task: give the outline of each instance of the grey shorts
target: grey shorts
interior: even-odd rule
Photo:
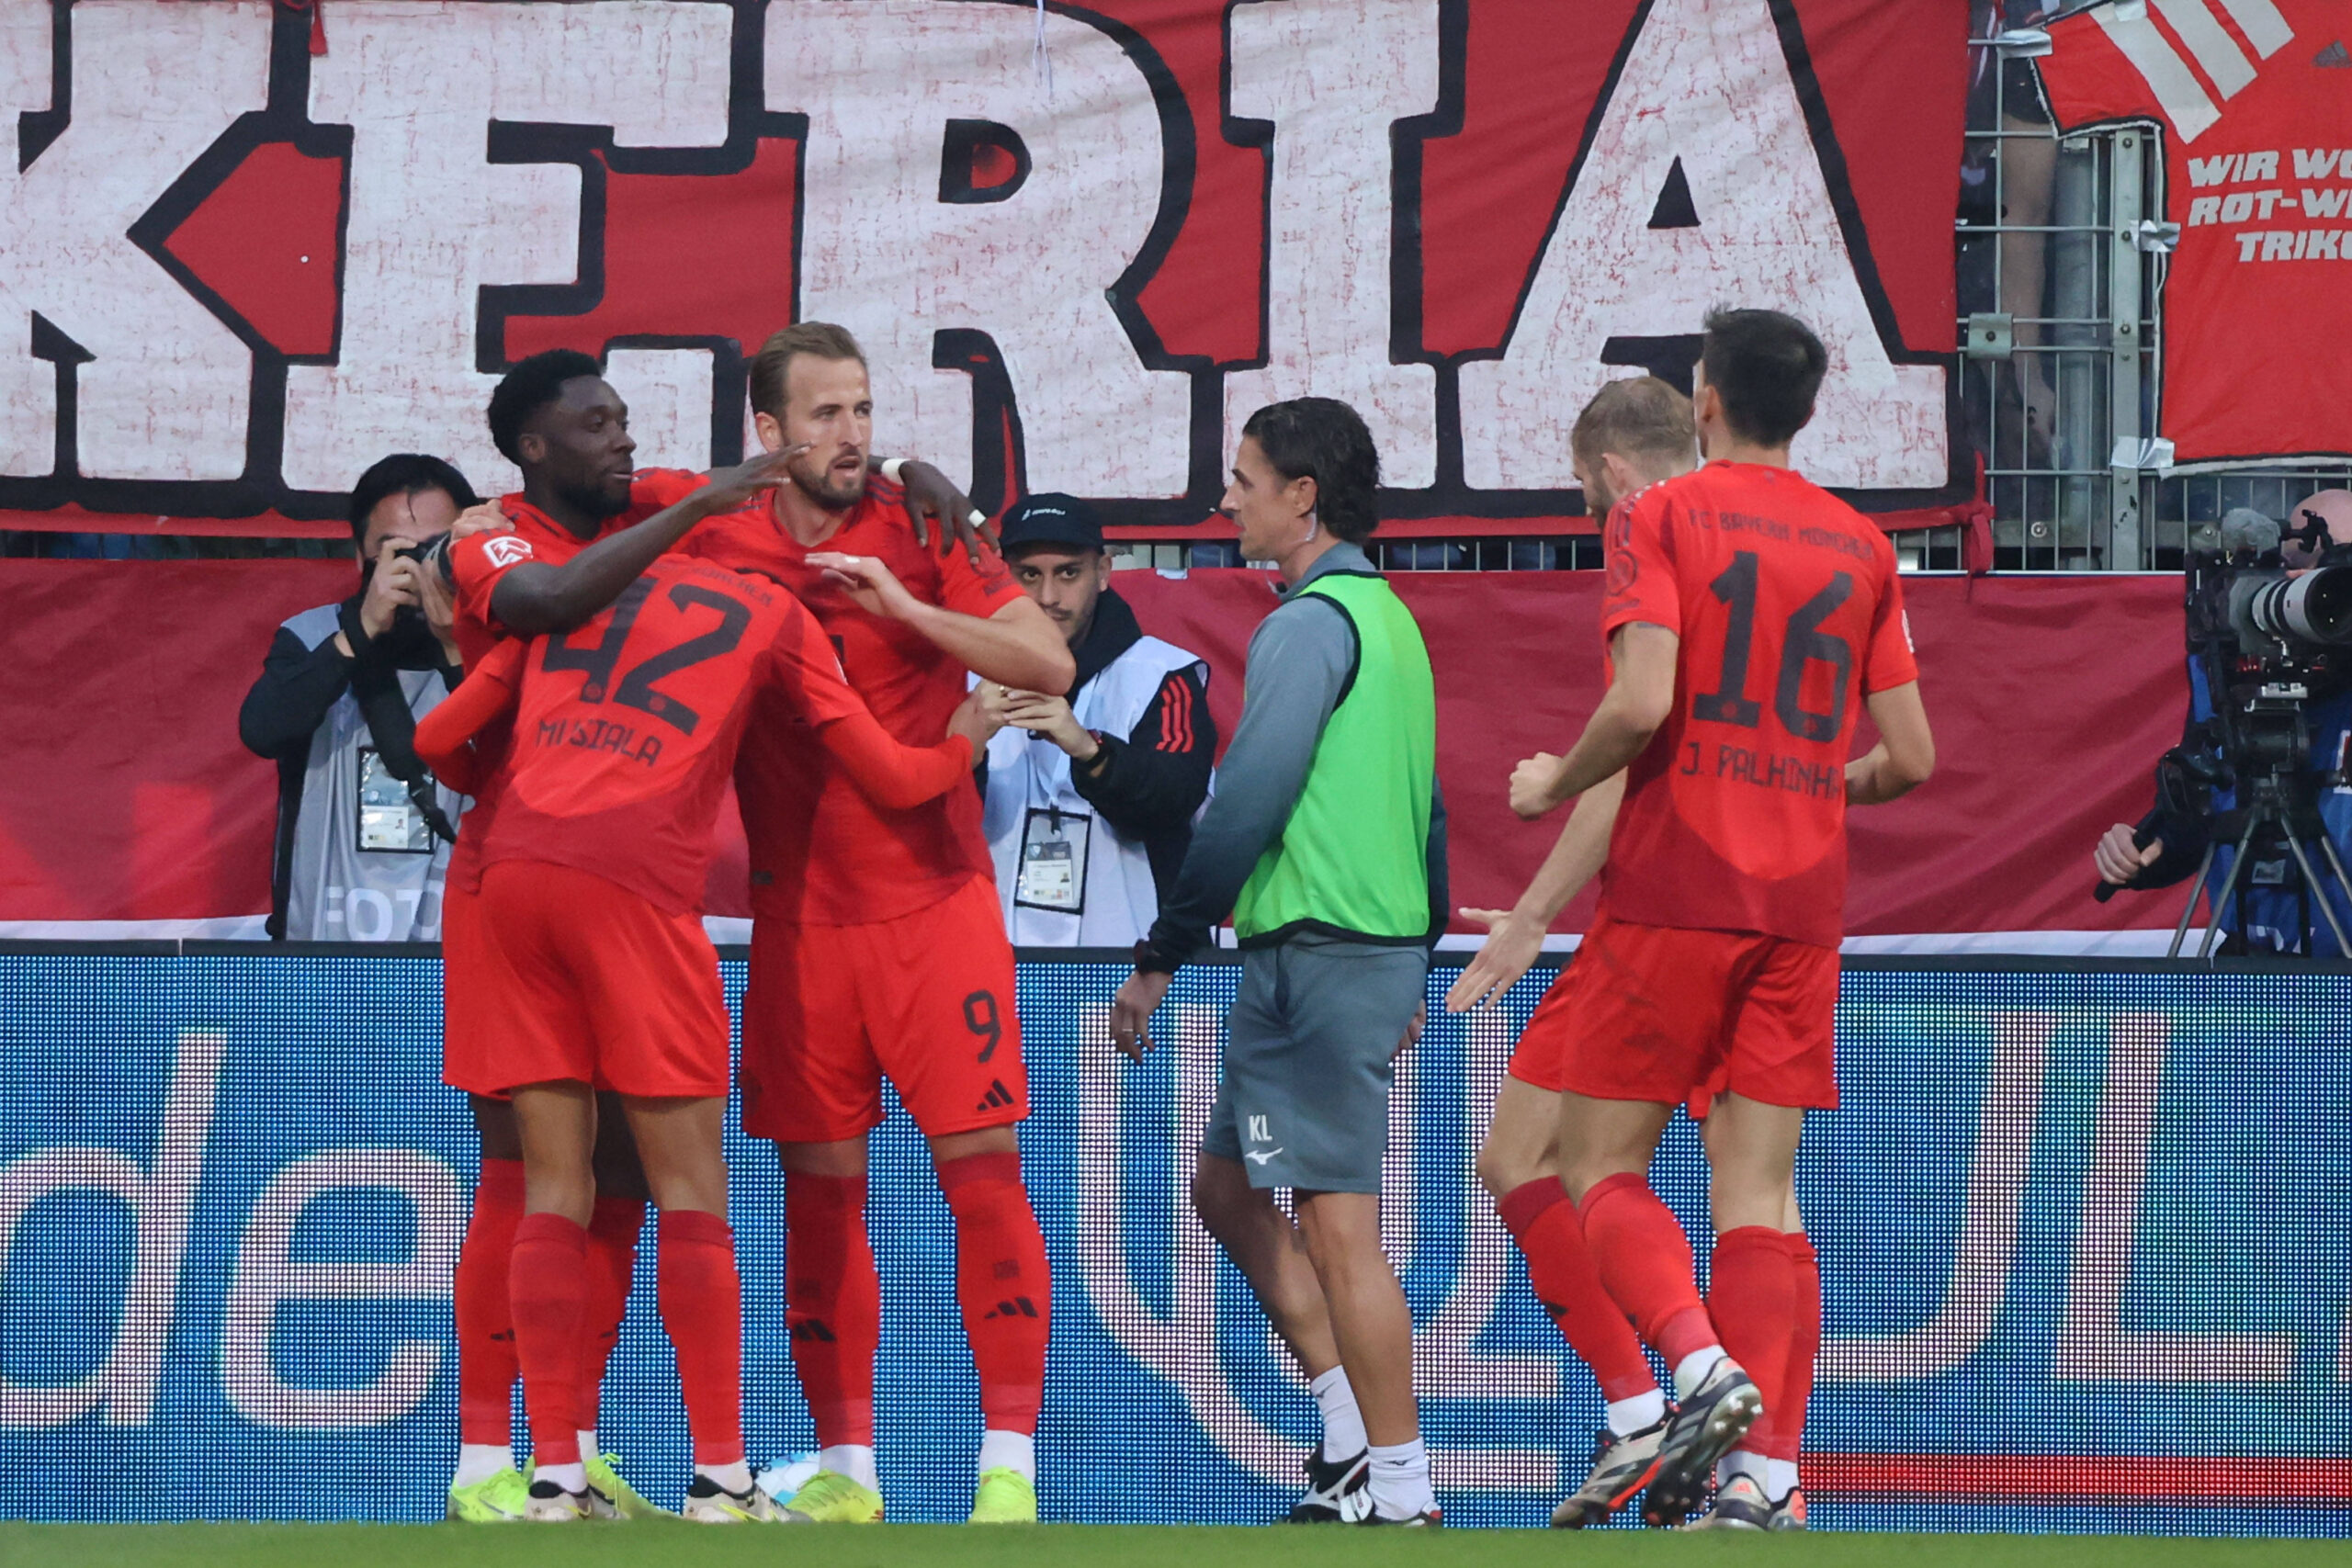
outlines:
[[[1243,1164],[1252,1188],[1373,1193],[1380,1191],[1393,1056],[1425,994],[1429,955],[1420,946],[1386,946],[1302,934],[1271,948],[1246,950],[1224,1058],[1222,1081],[1203,1137],[1201,1152]]]

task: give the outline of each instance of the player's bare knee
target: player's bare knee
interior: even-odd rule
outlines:
[[[1271,1196],[1251,1188],[1238,1163],[1204,1154],[1198,1157],[1191,1184],[1191,1198],[1195,1212],[1214,1237],[1230,1246],[1229,1239],[1245,1232],[1253,1223],[1261,1223],[1272,1207]]]
[[[1491,1135],[1479,1150],[1475,1162],[1476,1174],[1485,1190],[1497,1201],[1526,1183],[1559,1175],[1555,1160],[1532,1160]]]

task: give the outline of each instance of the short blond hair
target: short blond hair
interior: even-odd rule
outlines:
[[[1571,448],[1578,463],[1590,472],[1603,454],[1612,452],[1639,466],[1639,459],[1687,459],[1695,450],[1697,435],[1691,400],[1671,385],[1653,375],[1610,382],[1589,402],[1577,420],[1571,433]]]
[[[749,398],[753,410],[781,421],[787,400],[789,366],[794,358],[805,355],[833,361],[854,361],[864,367],[866,361],[860,346],[847,329],[826,321],[801,321],[775,332],[765,341],[749,368]]]

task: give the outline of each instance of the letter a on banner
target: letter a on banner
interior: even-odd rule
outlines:
[[[1460,376],[1464,477],[1478,489],[1572,489],[1566,423],[1610,379],[1636,372],[1602,363],[1611,338],[1694,335],[1714,305],[1773,308],[1799,314],[1824,340],[1831,364],[1814,422],[1797,439],[1793,457],[1808,477],[1826,486],[1926,490],[1949,479],[1944,370],[1894,363],[1881,340],[1841,227],[1768,0],[1657,0],[1630,48],[1500,360],[1464,365]],[[1649,227],[1679,159],[1698,225]]]

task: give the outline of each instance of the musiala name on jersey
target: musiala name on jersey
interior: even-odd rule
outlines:
[[[659,735],[639,736],[632,726],[601,718],[571,719],[557,718],[540,721],[537,728],[536,744],[543,748],[565,746],[594,751],[609,752],[650,767],[657,762],[662,748]]]

